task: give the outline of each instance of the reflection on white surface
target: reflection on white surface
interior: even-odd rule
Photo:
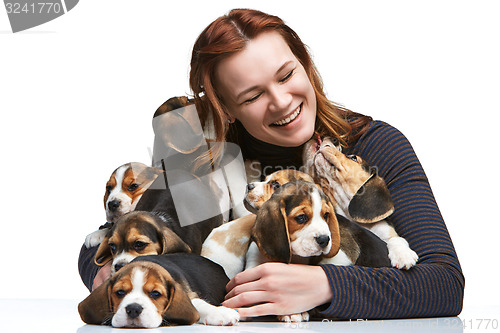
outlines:
[[[189,332],[229,332],[262,333],[271,331],[277,333],[295,331],[302,333],[317,332],[334,332],[338,333],[345,332],[392,332],[396,333],[405,332],[421,333],[443,332],[454,333],[463,332],[462,321],[457,317],[450,318],[417,319],[397,320],[365,321],[316,321],[300,323],[258,322],[241,322],[237,326],[229,327],[219,327],[199,325],[185,326],[175,326],[176,331]],[[110,332],[116,333],[127,332],[139,332],[135,329],[116,329],[109,327],[86,325],[78,328],[77,333]],[[146,330],[149,332],[171,332],[172,327],[162,327],[152,330]]]
[[[9,332],[22,333],[26,332],[47,333],[69,332],[78,333],[104,332],[123,333],[132,332],[136,333],[145,332],[152,333],[177,331],[188,332],[235,332],[256,333],[272,331],[276,333],[296,331],[301,333],[318,332],[333,332],[337,333],[348,332],[402,332],[427,333],[438,332],[453,333],[464,332],[463,324],[467,325],[465,331],[470,331],[472,327],[474,331],[498,331],[500,327],[494,329],[493,325],[498,325],[500,320],[497,312],[498,308],[492,309],[476,309],[472,312],[465,310],[460,317],[393,320],[339,321],[328,320],[291,324],[269,321],[260,321],[242,322],[232,327],[218,327],[201,325],[166,327],[162,327],[154,329],[118,329],[106,326],[85,325],[81,320],[77,310],[78,300],[38,300],[0,299],[0,332]],[[496,316],[489,316],[486,314],[495,312]]]

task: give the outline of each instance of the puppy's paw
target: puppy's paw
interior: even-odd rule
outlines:
[[[418,256],[409,246],[408,242],[403,238],[399,237],[395,237],[390,239],[387,243],[389,254],[389,258],[393,267],[400,269],[409,269],[416,264],[418,260]]]
[[[86,236],[85,243],[84,243],[87,248],[88,248],[99,245],[103,240],[104,239],[106,234],[109,229],[108,228],[104,228],[104,229],[97,230],[93,232]]]
[[[239,314],[236,310],[222,306],[218,306],[213,308],[204,318],[200,318],[200,322],[206,325],[223,326],[234,325],[239,322],[240,318]]]
[[[302,312],[304,313],[294,314],[288,315],[278,316],[278,320],[281,321],[290,323],[291,322],[298,322],[309,321],[309,313],[307,312]]]

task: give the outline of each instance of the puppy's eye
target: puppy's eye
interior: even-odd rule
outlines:
[[[110,193],[113,187],[111,185],[107,185],[109,186],[106,186],[106,192],[109,193]]]
[[[271,184],[270,184],[273,190],[277,190],[281,186],[279,182],[277,181],[272,181]]]
[[[154,290],[150,292],[149,295],[151,298],[155,300],[162,296],[162,294],[158,291]]]
[[[126,294],[126,292],[124,290],[120,289],[121,290],[117,290],[115,293],[118,298],[123,298]]]
[[[137,189],[139,186],[138,184],[134,183],[130,185],[129,185],[128,189],[129,191],[133,191]]]
[[[110,249],[112,254],[114,254],[116,252],[116,248],[117,248],[116,244],[112,243],[109,243],[108,245]]]
[[[295,221],[299,224],[303,224],[307,222],[308,220],[308,216],[306,214],[303,214],[299,215],[295,217]]]
[[[356,162],[358,162],[358,157],[355,155],[348,155],[347,157],[352,160]]]
[[[328,213],[330,212],[326,212],[323,216],[324,221],[325,220],[328,220],[330,214]]]
[[[140,241],[135,241],[134,244],[134,249],[137,250],[143,250],[147,245],[147,243]]]

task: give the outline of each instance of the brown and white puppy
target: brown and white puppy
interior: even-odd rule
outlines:
[[[106,184],[106,189],[104,197],[104,205],[106,213],[106,219],[111,224],[122,215],[134,210],[136,206],[143,194],[162,171],[158,169],[146,166],[145,164],[137,162],[131,162],[123,165],[114,170]],[[89,248],[100,244],[109,228],[102,228],[88,235],[85,240],[86,247]]]
[[[118,167],[111,175],[106,185],[106,191],[104,197],[104,204],[106,212],[106,217],[108,222],[114,222],[118,218],[124,214],[134,210],[136,206],[143,194],[162,171],[162,170],[148,166],[142,163],[136,162],[131,162]]]
[[[113,274],[136,257],[141,256],[180,252],[191,252],[190,248],[169,226],[171,222],[165,220],[162,215],[141,211],[134,211],[126,214],[120,217],[108,231],[104,239],[97,250],[94,261],[99,266],[103,266],[112,259],[111,273]]]
[[[333,203],[337,213],[371,231],[387,243],[390,259],[393,267],[409,269],[416,264],[418,257],[416,253],[410,249],[408,242],[397,234],[393,226],[385,219],[393,213],[394,209],[393,202],[384,180],[376,174],[376,169],[370,167],[368,163],[356,155],[346,155],[341,152],[341,147],[337,145],[335,141],[328,137],[322,140],[318,138],[309,141],[304,147],[303,160],[306,170],[322,188],[325,193]]]
[[[224,300],[225,286],[229,280],[220,266],[200,256],[183,253],[154,256],[143,256],[137,258],[101,285],[79,304],[78,309],[82,319],[86,324],[109,325],[116,327],[138,327],[151,328],[166,325],[189,325],[197,322],[210,325],[233,325],[239,321],[239,315],[237,311],[218,305]]]
[[[334,208],[320,189],[316,184],[302,180],[294,180],[280,186],[260,208],[257,212],[251,237],[259,251],[253,252],[253,244],[251,244],[247,256],[247,269],[268,261],[277,261],[287,263],[311,263],[311,258],[322,256],[328,258],[332,258],[338,253],[340,245],[340,236]]]
[[[297,180],[303,180],[312,182],[312,178],[305,173],[290,169],[283,169],[275,172],[267,176],[263,182],[256,181],[248,184],[246,194],[244,200],[244,205],[248,211],[254,213],[242,217],[224,224],[212,231],[203,244],[201,255],[208,258],[221,265],[225,270],[227,275],[231,279],[238,273],[245,269],[246,256],[250,243],[250,237],[256,216],[255,214],[265,201],[267,201],[276,190],[286,183]]]

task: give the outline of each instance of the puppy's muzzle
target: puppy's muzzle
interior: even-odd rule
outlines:
[[[143,308],[140,304],[136,303],[132,303],[128,305],[127,305],[125,309],[128,317],[132,319],[139,317],[143,310]]]
[[[108,203],[108,209],[112,212],[116,212],[119,207],[121,203],[119,200],[113,200]]]
[[[315,239],[318,245],[322,248],[323,248],[327,247],[330,241],[330,237],[327,235],[322,235],[315,237]]]

